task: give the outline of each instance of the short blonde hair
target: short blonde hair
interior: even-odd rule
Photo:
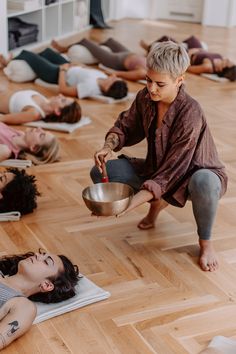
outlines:
[[[21,159],[28,159],[32,161],[34,165],[40,165],[48,163],[52,163],[58,161],[59,161],[59,144],[57,139],[54,135],[52,140],[48,146],[42,146],[40,150],[35,153],[34,153],[27,151],[21,151],[19,155],[20,160]]]
[[[183,45],[170,41],[163,42],[158,42],[153,44],[147,57],[147,68],[161,73],[166,73],[171,75],[175,79],[180,76],[184,74],[190,64],[190,60],[187,52]]]

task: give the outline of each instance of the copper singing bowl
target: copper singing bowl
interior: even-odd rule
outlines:
[[[121,183],[113,182],[106,183],[99,183],[88,187],[83,190],[82,195],[84,201],[89,210],[96,215],[101,216],[108,216],[117,215],[121,213],[127,209],[133,196],[133,189],[129,185]]]

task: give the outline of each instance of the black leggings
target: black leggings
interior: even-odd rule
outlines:
[[[81,40],[78,44],[82,45],[88,49],[91,53],[99,62],[108,67],[117,70],[126,70],[124,66],[124,61],[126,58],[131,52],[125,47],[121,44],[115,40],[111,38],[108,39],[108,40],[100,44],[106,46],[112,50],[112,52],[108,51],[103,48],[98,44],[90,40],[86,39]]]
[[[59,66],[68,62],[64,57],[50,48],[46,48],[45,50],[37,54],[29,51],[23,50],[19,55],[14,58],[16,60],[23,60],[28,63],[28,64],[39,78],[46,82],[54,84],[58,84],[59,72]]]

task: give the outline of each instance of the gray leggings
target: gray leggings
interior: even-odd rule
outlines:
[[[199,238],[203,240],[210,240],[212,228],[216,213],[219,197],[220,199],[221,187],[221,182],[218,176],[212,171],[205,169],[200,169],[194,173],[190,179],[188,186],[189,198],[192,202],[193,213],[196,221]],[[109,160],[106,165],[109,181],[125,183],[131,185],[134,189],[137,192],[145,180],[137,175],[129,161],[126,159],[117,159],[115,160]],[[91,169],[90,175],[94,183],[101,183],[101,175],[97,167],[95,166]]]
[[[112,52],[108,51],[103,48],[98,44],[90,40],[86,39],[81,40],[78,44],[82,45],[87,48],[96,59],[102,64],[115,70],[126,70],[124,66],[124,61],[127,56],[131,53],[128,49],[121,44],[115,40],[111,38],[101,44],[106,46],[112,50]]]

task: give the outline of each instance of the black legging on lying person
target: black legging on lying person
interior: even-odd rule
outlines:
[[[59,72],[60,66],[66,63],[70,63],[64,57],[50,48],[46,48],[45,50],[39,53],[34,53],[29,51],[23,50],[19,55],[14,58],[16,60],[23,60],[28,63],[28,64],[39,78],[46,82],[53,84],[58,84]]]

